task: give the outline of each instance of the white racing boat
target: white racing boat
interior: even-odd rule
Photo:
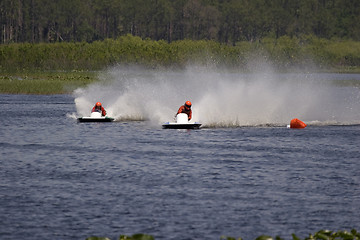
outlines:
[[[100,112],[92,112],[90,116],[91,117],[84,117],[78,118],[78,121],[81,122],[110,122],[114,121],[114,118],[109,117],[105,116],[102,116]]]
[[[183,113],[179,113],[181,114],[177,114],[176,118],[176,122],[167,122],[162,125],[163,128],[172,129],[199,129],[201,125],[200,123],[196,122],[190,122],[189,123],[187,114]]]

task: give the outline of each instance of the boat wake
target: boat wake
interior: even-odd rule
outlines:
[[[77,111],[76,115],[87,116],[96,101],[101,101],[109,115],[117,121],[147,121],[157,125],[165,122],[172,121],[177,110],[187,99],[193,103],[193,121],[201,122],[203,127],[241,127],[245,126],[266,127],[286,126],[294,118],[298,118],[310,125],[352,125],[360,124],[360,93],[359,88],[334,85],[332,79],[320,74],[299,73],[295,74],[281,74],[272,72],[268,67],[261,68],[263,72],[241,73],[234,73],[223,71],[213,71],[211,67],[204,67],[192,66],[182,71],[170,71],[150,70],[135,66],[119,66],[99,74],[100,81],[85,88],[78,89],[74,92]]]

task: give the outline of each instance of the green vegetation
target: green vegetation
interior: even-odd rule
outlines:
[[[329,39],[336,38],[360,40],[360,1],[338,0],[327,1],[321,0],[252,0],[224,0],[220,1],[208,0],[108,0],[104,1],[64,0],[53,1],[43,0],[1,0],[0,5],[0,16],[1,30],[0,43],[29,42],[35,43],[46,42],[91,42],[110,38],[114,39],[127,34],[155,40],[164,40],[168,42],[187,39],[196,40],[213,40],[218,42],[232,45],[240,41],[248,41],[255,42],[266,37],[274,37],[312,35],[321,38]]]
[[[74,90],[79,87],[85,86],[90,83],[96,81],[96,73],[92,72],[25,72],[21,72],[17,73],[0,74],[0,93],[21,94],[55,94],[70,93]]]
[[[360,233],[358,232],[354,229],[353,228],[350,232],[346,231],[339,231],[335,232],[327,230],[319,230],[321,231],[314,233],[316,234],[309,234],[309,236],[304,238],[304,240],[360,240]],[[264,235],[262,235],[258,237],[254,240],[271,240],[275,239],[270,236]],[[242,238],[237,238],[221,236],[220,240],[242,240]],[[292,239],[295,240],[301,240],[299,237],[294,234],[292,234]],[[275,240],[283,240],[281,237],[277,236],[276,235]]]
[[[102,71],[110,66],[133,64],[138,64],[146,68],[183,68],[191,64],[209,66],[213,68],[226,69],[232,71],[249,71],[253,61],[265,62],[278,71],[321,71],[344,72],[360,72],[360,42],[345,40],[330,40],[322,39],[312,36],[307,36],[300,38],[292,38],[285,36],[278,38],[265,38],[256,42],[237,42],[235,46],[228,45],[208,40],[195,41],[191,40],[184,40],[168,43],[164,41],[156,41],[128,35],[115,39],[108,39],[91,43],[44,43],[34,44],[26,43],[0,44],[0,93],[7,93],[44,94],[69,93],[78,87],[86,85],[97,80],[96,71]]]
[[[349,232],[347,231],[339,231],[335,232],[327,230],[322,230],[313,234],[309,234],[309,236],[304,238],[304,240],[360,240],[360,233],[354,229]],[[117,239],[119,240],[154,240],[154,239],[151,235],[141,234],[135,234],[131,236],[122,235]],[[264,235],[262,235],[258,237],[254,240],[273,240],[274,238],[270,236]],[[243,240],[241,237],[237,238],[230,237],[226,236],[222,236],[221,235],[220,240]],[[98,237],[94,236],[86,239],[87,240],[110,240],[109,238],[105,237]],[[295,240],[302,240],[294,234],[292,234],[292,239]],[[283,239],[276,235],[275,240],[283,240]]]
[[[117,239],[120,240],[154,240],[154,237],[150,236],[152,235],[140,234],[135,234],[131,236],[123,235],[122,235]],[[93,236],[86,239],[87,240],[110,240],[110,239],[106,237],[101,237]]]
[[[205,65],[233,71],[247,71],[252,62],[260,61],[265,62],[278,71],[305,71],[360,72],[360,2],[343,0],[326,1],[322,0],[275,0],[271,1],[263,0],[228,0],[224,1],[202,0],[138,0],[134,1],[120,0],[95,1],[71,0],[49,1],[43,0],[1,0],[0,5],[0,19],[2,33],[0,39],[0,93],[27,93],[44,94],[69,92],[78,86],[82,86],[97,80],[92,71],[99,71],[118,64],[137,64],[151,68],[183,68],[190,64]]]
[[[246,70],[248,62],[254,59],[267,61],[276,69],[282,70],[287,69],[315,67],[321,70],[360,70],[360,42],[346,40],[330,40],[322,39],[312,36],[305,36],[301,38],[292,38],[285,36],[278,38],[264,38],[256,42],[237,42],[235,46],[232,46],[209,40],[202,40],[198,41],[188,40],[175,41],[170,43],[161,40],[157,41],[127,35],[115,39],[108,39],[91,43],[82,42],[74,43],[43,43],[37,44],[19,43],[0,45],[0,72],[39,71],[49,70],[54,71],[92,71],[101,70],[107,67],[118,64],[139,64],[149,67],[184,67],[190,63],[203,64],[210,64],[214,66]]]

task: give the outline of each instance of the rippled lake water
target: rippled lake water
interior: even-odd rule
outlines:
[[[75,116],[81,115],[77,100],[89,97],[89,90],[73,95],[0,95],[0,104],[2,111],[0,130],[0,239],[85,239],[90,236],[106,236],[114,240],[123,234],[147,233],[154,236],[156,240],[207,239],[219,239],[222,235],[252,239],[264,234],[290,239],[293,232],[302,238],[321,229],[340,230],[360,229],[359,211],[360,207],[360,128],[357,109],[360,103],[353,98],[345,100],[355,111],[343,112],[334,108],[335,118],[325,114],[310,118],[308,112],[304,111],[308,126],[304,129],[288,129],[282,119],[268,121],[238,120],[235,125],[232,118],[227,124],[213,116],[204,118],[204,128],[197,130],[183,130],[161,129],[161,120],[148,114],[139,117],[139,110],[135,111],[136,118],[126,120],[119,116],[117,121],[110,123],[77,123]],[[356,96],[357,87],[332,86],[333,98],[326,99],[342,106],[343,96]]]

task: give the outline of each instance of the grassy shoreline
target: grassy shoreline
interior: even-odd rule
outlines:
[[[37,71],[55,70],[60,71],[97,71],[116,64],[138,64],[154,68],[185,68],[189,63],[206,64],[211,63],[219,67],[233,68],[246,70],[249,61],[257,58],[265,59],[273,65],[275,69],[307,68],[314,67],[318,69],[360,69],[360,42],[349,40],[332,40],[322,39],[312,36],[304,36],[297,38],[293,38],[286,36],[277,39],[273,38],[266,38],[252,42],[239,42],[234,45],[227,45],[208,40],[182,40],[169,43],[162,40],[158,41],[127,35],[115,39],[109,39],[89,43],[83,42],[41,43],[37,44],[25,43],[0,44],[0,72]]]
[[[83,87],[95,82],[100,81],[98,77],[102,71],[19,71],[17,72],[0,72],[0,94],[37,94],[42,95],[65,94],[71,94],[76,88]],[[355,69],[337,69],[320,71],[322,73],[343,73],[356,74],[360,73],[360,68]],[[345,84],[343,80],[338,84]],[[297,71],[300,73],[303,71]],[[357,87],[360,84],[356,84]],[[305,71],[303,72],[310,73]]]
[[[202,41],[184,40],[168,43],[164,41],[156,41],[127,35],[119,38],[89,43],[84,42],[42,43],[38,44],[22,43],[0,44],[0,93],[23,94],[58,94],[69,93],[75,89],[97,81],[97,73],[112,66],[138,65],[150,69],[185,69],[188,65],[209,66],[213,69],[224,70],[234,72],[251,72],[251,64],[257,61],[263,61],[271,67],[275,72],[321,72],[344,73],[360,73],[360,42],[348,40],[329,40],[317,38],[313,36],[303,36],[299,38],[293,38],[286,36],[277,39],[271,38],[266,38],[256,42],[238,42],[235,46],[225,45],[214,41],[200,40]]]
[[[0,73],[0,93],[5,94],[37,94],[41,95],[64,94],[68,94],[75,90],[76,88],[83,87],[93,82],[97,81],[97,73],[95,72],[50,72],[20,72],[4,73]]]

